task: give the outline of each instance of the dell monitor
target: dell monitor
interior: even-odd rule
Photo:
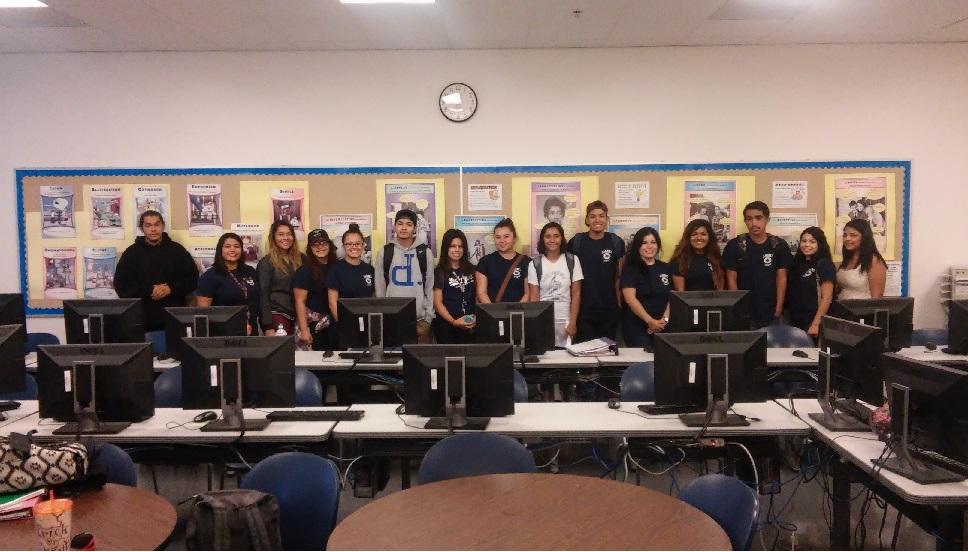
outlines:
[[[746,331],[742,332],[655,334],[655,404],[661,406],[681,406],[700,411],[680,415],[680,419],[689,427],[745,426],[750,424],[742,417],[728,412],[733,402],[762,402],[770,398],[767,382],[767,343],[765,331]]]
[[[515,348],[515,357],[520,357],[521,354],[540,355],[555,347],[554,302],[538,301],[540,302],[517,302],[478,304],[476,311],[476,324],[474,335],[477,343],[511,343]]]
[[[869,431],[869,426],[864,420],[869,417],[869,410],[857,403],[857,399],[876,407],[882,403],[883,389],[880,360],[884,345],[883,332],[880,328],[824,315],[821,325],[821,333],[818,378],[818,399],[823,412],[808,415],[830,431]]]
[[[0,326],[17,324],[22,326],[21,331],[24,343],[26,343],[26,322],[23,295],[19,293],[6,293],[0,295]]]
[[[697,332],[746,331],[750,330],[749,299],[750,295],[748,291],[672,291],[670,297],[670,308],[669,321],[664,331],[670,333]]]
[[[0,325],[0,393],[19,393],[26,390],[26,375],[23,330],[22,324]],[[4,414],[0,411],[0,421],[6,420]]]
[[[43,345],[38,347],[38,364],[37,379],[40,417],[69,423],[54,431],[56,435],[112,434],[120,432],[132,422],[144,420],[154,415],[154,379],[153,364],[150,343],[129,344]]]
[[[182,356],[183,346],[182,339],[186,337],[200,337],[245,336],[248,319],[248,308],[244,306],[211,306],[207,307],[169,307],[165,309],[165,322],[166,356],[180,360]]]
[[[430,417],[425,429],[455,429],[482,430],[486,428],[490,418],[514,414],[513,351],[511,344],[470,344],[466,345],[406,345],[403,349],[403,366],[406,391],[405,409],[407,414]]]
[[[833,317],[878,327],[883,330],[884,348],[891,351],[896,351],[911,346],[913,327],[913,321],[914,299],[909,297],[886,297],[877,299],[853,299],[833,301],[827,315]]]
[[[384,351],[388,348],[400,348],[406,344],[416,344],[416,300],[412,298],[386,297],[388,298],[346,298],[338,300],[338,331],[340,347],[344,349],[367,349],[369,362],[384,362]],[[396,358],[391,361],[396,364]]]
[[[949,306],[948,333],[948,346],[941,351],[945,353],[962,355],[968,354],[968,299],[950,301]]]
[[[257,431],[265,429],[270,420],[262,419],[243,419],[243,407],[274,407],[289,408],[295,406],[295,375],[294,371],[295,341],[291,336],[232,337],[183,338],[184,347],[181,361],[183,409],[222,409],[222,417],[201,427],[201,431],[227,431],[234,430]]]
[[[84,300],[64,300],[63,305],[67,343],[72,344],[137,343],[145,342],[141,299],[86,299]]]

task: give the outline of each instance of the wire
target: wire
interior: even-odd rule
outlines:
[[[415,429],[426,429],[422,427],[409,424],[403,417],[402,414],[404,410],[404,404],[400,404],[395,410],[395,413],[397,416],[405,426]]]
[[[346,483],[347,477],[350,472],[353,465],[359,460],[364,457],[361,455],[351,460],[344,473],[341,479],[341,490],[346,488]]]
[[[659,472],[654,472],[646,468],[640,464],[627,452],[625,456],[627,461],[631,462],[633,466],[653,476],[663,475],[670,472],[685,460],[686,456],[685,451],[680,448],[681,458],[677,461],[673,463],[670,463],[669,467]],[[662,454],[665,454],[664,450]]]
[[[753,456],[749,450],[744,444],[737,442],[726,441],[725,444],[727,446],[731,445],[740,447],[745,452],[749,459],[753,472],[756,492],[759,492],[760,482],[758,472],[755,461]]]
[[[558,446],[554,454],[551,459],[546,463],[535,467],[538,469],[542,469],[547,467],[553,464],[557,459],[559,455],[561,450],[561,446]]]

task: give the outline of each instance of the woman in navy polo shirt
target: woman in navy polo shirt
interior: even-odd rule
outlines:
[[[658,259],[661,248],[661,240],[657,231],[650,227],[644,227],[636,232],[626,256],[620,280],[620,285],[626,305],[622,325],[624,338],[627,345],[634,347],[644,347],[651,350],[654,342],[654,334],[663,331],[668,321],[669,311],[669,296],[672,286],[670,265]]]
[[[516,252],[514,248],[517,238],[515,226],[511,219],[506,218],[495,224],[494,233],[495,251],[484,256],[478,263],[475,274],[477,297],[477,303],[482,304],[505,302],[526,302],[530,300],[527,284],[528,268],[531,262],[531,257]],[[504,291],[500,293],[502,285],[506,278],[508,283]]]
[[[675,291],[708,291],[725,289],[725,281],[720,252],[711,223],[705,219],[694,219],[687,224],[670,261],[673,285]]]
[[[829,245],[823,230],[815,226],[806,228],[800,235],[798,250],[794,258],[793,266],[788,277],[787,300],[791,324],[805,331],[814,339],[818,339],[821,320],[828,310],[832,301],[837,276]]]
[[[334,265],[328,272],[325,282],[327,290],[330,315],[334,320],[338,320],[338,311],[337,306],[339,298],[365,298],[374,296],[374,270],[373,266],[363,261],[365,238],[358,225],[354,222],[343,235],[342,240],[345,257]]]
[[[260,311],[260,295],[255,269],[242,262],[243,248],[241,237],[234,233],[224,233],[217,242],[213,266],[199,277],[196,293],[198,306],[234,306],[245,305],[248,309],[247,335],[253,335],[253,329],[258,328],[258,315]]]
[[[434,288],[433,293],[435,310],[437,314],[432,323],[437,343],[441,344],[464,343],[472,343],[475,324],[475,267],[469,262],[466,235],[460,229],[450,229],[445,232],[441,244],[440,255],[434,278]]]

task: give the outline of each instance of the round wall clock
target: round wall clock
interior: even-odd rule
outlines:
[[[454,83],[445,87],[441,93],[439,99],[439,104],[440,110],[444,117],[453,122],[464,122],[471,118],[475,113],[478,105],[476,93],[471,87],[463,83]]]

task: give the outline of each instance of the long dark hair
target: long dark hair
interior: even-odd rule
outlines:
[[[558,253],[564,253],[566,244],[565,234],[562,226],[556,222],[547,222],[542,228],[539,234],[538,241],[536,248],[539,254],[545,255],[547,251],[544,241],[545,232],[551,229],[557,229],[561,237],[562,243]]]
[[[657,246],[656,260],[658,261],[659,255],[661,251],[661,239],[658,231],[651,227],[647,226],[641,228],[635,233],[629,249],[626,254],[625,266],[630,266],[640,270],[646,266],[640,256],[639,251],[645,238],[650,235],[654,236]]]
[[[313,281],[316,286],[321,286],[325,281],[328,271],[338,260],[335,250],[335,246],[325,230],[320,229],[323,238],[329,245],[329,251],[326,257],[326,263],[321,262],[313,253],[311,244],[307,243],[305,253],[306,265],[308,265],[312,274]]]
[[[813,255],[812,259],[815,263],[822,259],[826,259],[832,262],[832,255],[830,247],[824,232],[820,227],[812,226],[803,230],[800,237],[801,242],[804,234],[809,234],[817,241],[818,245],[817,252]],[[806,261],[806,258],[798,244],[796,253],[794,257],[794,263],[799,264]]]
[[[438,260],[437,269],[442,273],[446,273],[450,268],[450,261],[448,251],[454,239],[459,239],[463,248],[463,253],[460,262],[460,269],[467,275],[473,274],[475,269],[469,260],[468,244],[465,233],[458,229],[451,228],[446,231],[442,238],[440,249],[440,254]]]
[[[704,254],[712,267],[712,276],[714,285],[717,290],[725,289],[721,257],[721,254],[712,225],[708,220],[700,218],[690,221],[686,226],[672,256],[670,263],[678,266],[679,274],[686,275],[696,254],[691,244],[691,236],[698,228],[704,228],[708,235],[708,243],[705,249]]]
[[[861,219],[853,219],[845,224],[845,229],[852,228],[861,234],[861,242],[857,252],[859,256],[859,261],[858,265],[863,273],[868,273],[875,257],[882,263],[885,261],[879,252],[876,245],[871,227],[868,221]],[[849,263],[853,259],[853,255],[846,249],[846,246],[842,246],[842,260],[840,268],[845,269]]]
[[[213,266],[217,271],[223,274],[227,274],[228,272],[222,252],[223,244],[229,239],[234,239],[239,243],[241,251],[243,245],[242,238],[236,233],[229,232],[223,234],[219,239],[216,245]],[[237,262],[237,269],[244,265],[244,251]]]

